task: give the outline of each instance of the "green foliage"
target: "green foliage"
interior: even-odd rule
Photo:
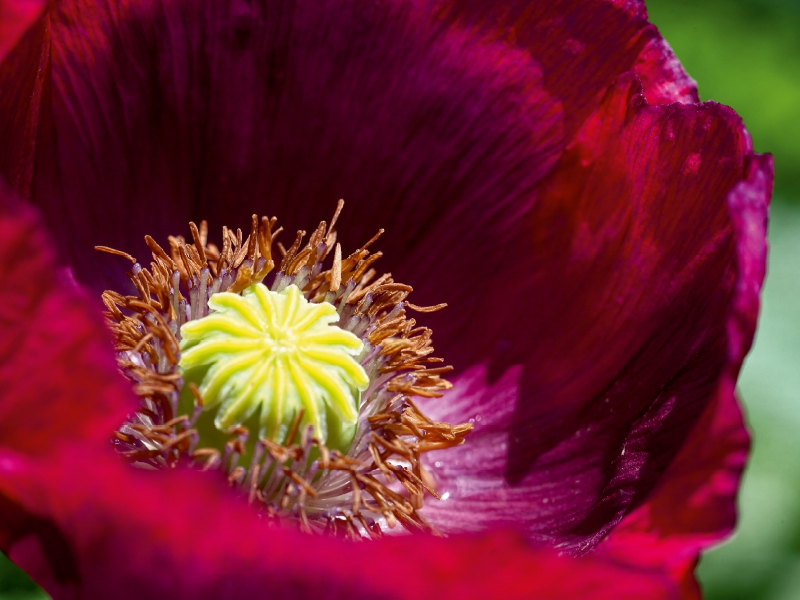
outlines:
[[[49,597],[37,587],[20,568],[15,565],[0,551],[0,600],[43,600]]]

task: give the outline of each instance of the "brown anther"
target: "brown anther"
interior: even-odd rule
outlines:
[[[367,272],[376,273],[371,267],[371,265],[381,258],[384,254],[381,252],[377,252],[364,259],[357,264],[351,278],[354,280],[361,280]]]
[[[94,249],[102,252],[123,257],[129,260],[134,264],[137,262],[135,258],[128,253],[123,251],[114,249],[106,246],[95,246]]]
[[[331,272],[330,287],[330,291],[334,292],[338,291],[342,281],[342,270],[341,247],[337,242],[335,249],[333,266]]]
[[[281,267],[284,273],[291,275],[295,275],[304,265],[310,259],[314,259],[316,253],[311,248],[307,247],[295,254],[295,256],[290,260],[284,259]]]
[[[424,313],[428,313],[435,312],[447,307],[447,303],[443,303],[427,307],[418,306],[409,302],[406,302],[405,305],[409,308],[417,312]]]
[[[315,253],[317,246],[326,238],[327,225],[325,221],[322,221],[311,235],[307,244],[307,248],[311,250]]]
[[[230,450],[239,454],[244,454],[245,449],[244,445],[240,439],[236,438],[237,439],[232,439],[226,442],[226,448],[230,449]]]
[[[135,461],[145,460],[156,457],[162,452],[157,449],[147,450],[138,450],[123,452],[122,455],[130,460]]]
[[[296,414],[286,438],[286,445],[292,445],[299,429],[300,424],[305,413],[305,409],[300,409]]]
[[[191,279],[196,273],[197,269],[193,262],[185,245],[179,245],[177,255],[179,258],[183,268],[181,271],[187,281]]]
[[[356,303],[383,283],[391,279],[391,274],[387,273],[382,276],[372,283],[362,288],[357,287],[346,300],[347,303],[355,304]]]
[[[188,382],[188,387],[190,391],[194,397],[197,405],[201,407],[204,406],[204,403],[198,387],[194,382]]]
[[[178,425],[182,425],[189,422],[189,418],[185,415],[181,415],[180,417],[176,417],[164,423],[164,427],[172,428]]]
[[[151,332],[144,335],[132,349],[133,352],[140,352],[148,342],[154,338],[153,332]]]
[[[381,237],[385,230],[382,228],[378,230],[378,231],[368,242],[362,245],[361,250],[365,250]]]
[[[280,267],[280,271],[286,272],[286,267],[292,260],[299,249],[306,232],[301,230],[297,232],[297,235],[295,241],[289,249],[289,250],[284,251],[284,255]]]
[[[228,234],[229,232],[228,228],[223,226],[223,245],[217,267],[220,271],[224,268],[230,266],[232,256],[231,251],[231,239]]]
[[[320,444],[318,440],[315,440],[320,450],[320,464],[321,468],[326,469],[330,469],[331,459],[330,453],[325,445]]]
[[[353,496],[352,509],[354,514],[359,514],[359,510],[361,503],[361,492],[358,480],[356,476],[353,472],[350,472],[350,479]]]
[[[333,231],[344,206],[345,202],[344,199],[339,199],[333,216],[328,230],[329,233]]]
[[[233,485],[237,483],[241,483],[241,479],[242,480],[246,473],[246,469],[238,465],[230,474],[228,477],[228,481],[229,485]]]
[[[248,503],[251,504],[253,503],[257,496],[259,481],[260,470],[261,464],[255,464],[252,469],[250,476],[250,485],[248,495]]]
[[[160,258],[166,265],[170,265],[172,271],[176,268],[174,262],[169,255],[166,254],[166,253],[160,245],[156,243],[154,239],[151,236],[147,235],[144,238],[146,244],[153,254],[155,258]]]
[[[283,471],[285,476],[287,477],[296,484],[301,487],[305,490],[307,494],[313,497],[317,497],[317,493],[310,484],[290,469],[284,467]]]
[[[265,258],[266,261],[271,262],[272,257],[271,252],[272,237],[270,221],[267,217],[262,217],[256,238],[261,256]]]
[[[193,221],[189,223],[190,230],[194,244],[198,257],[202,261],[203,265],[206,261],[205,244],[203,241],[199,230]]]
[[[193,452],[191,456],[193,459],[206,458],[206,462],[204,466],[204,470],[211,468],[215,464],[220,461],[220,454],[218,450],[214,448],[201,448]]]
[[[258,215],[253,214],[251,218],[251,232],[248,238],[247,251],[247,257],[253,261],[257,260],[259,251],[258,237],[259,231],[259,222]]]
[[[119,440],[128,443],[133,443],[136,439],[131,436],[118,431],[115,431],[113,435]]]

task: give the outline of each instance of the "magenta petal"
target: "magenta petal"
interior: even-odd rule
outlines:
[[[0,167],[17,190],[43,208],[62,252],[80,280],[100,288],[124,281],[114,259],[95,257],[89,249],[96,244],[112,244],[145,258],[144,233],[160,238],[183,231],[187,220],[209,218],[214,234],[222,224],[246,226],[253,211],[276,213],[291,232],[329,216],[339,196],[349,202],[341,226],[344,242],[353,248],[385,226],[386,268],[405,276],[416,262],[400,260],[408,250],[432,245],[468,262],[484,254],[470,242],[488,230],[513,229],[514,219],[530,208],[535,186],[552,166],[564,143],[593,111],[607,86],[622,72],[633,69],[641,76],[651,103],[696,100],[693,85],[646,17],[642,2],[618,3],[596,0],[538,3],[466,1],[439,7],[423,3],[269,3],[261,7],[244,3],[148,2],[136,4],[72,0],[50,10],[41,54],[19,47],[3,79],[14,89],[25,73],[41,72],[52,78],[52,89],[40,90],[41,117],[24,131],[12,131],[13,156],[0,158]],[[0,126],[24,113],[39,118],[38,99],[30,106],[0,106]],[[31,97],[25,86],[18,98]]]
[[[0,309],[0,462],[3,470],[11,474],[0,494],[0,547],[5,551],[24,538],[43,545],[45,554],[53,567],[52,578],[65,581],[73,579],[77,568],[67,540],[47,517],[37,513],[30,502],[22,502],[10,482],[14,477],[21,478],[24,486],[32,482],[33,470],[44,464],[51,468],[70,447],[81,446],[83,462],[95,452],[108,447],[108,435],[133,405],[132,394],[116,371],[109,336],[99,317],[77,286],[55,270],[53,252],[37,213],[11,196],[4,186],[0,188],[0,279],[4,286],[4,297]]]
[[[39,216],[33,209],[12,198],[7,190],[0,188],[0,278],[4,286],[4,296],[0,308],[0,448],[44,458],[61,446],[79,444],[107,445],[108,436],[134,404],[133,394],[116,370],[110,338],[101,318],[74,283],[70,283],[53,268],[54,256]]]
[[[486,210],[521,212],[530,205],[532,188],[553,166],[562,147],[562,113],[558,100],[543,89],[541,69],[528,54],[495,40],[444,27],[426,7],[395,1],[378,3],[316,2],[249,4],[243,2],[181,1],[126,3],[62,1],[50,13],[52,88],[43,100],[30,199],[44,210],[61,252],[81,281],[103,288],[122,276],[118,261],[91,252],[94,244],[114,245],[146,259],[142,237],[146,232],[160,240],[185,230],[188,219],[208,219],[217,241],[222,224],[247,226],[253,212],[276,214],[289,231],[314,227],[320,219],[329,218],[340,196],[348,201],[339,230],[346,249],[358,247],[383,226],[388,230],[382,247],[391,248],[389,269],[438,223],[459,219],[460,235],[477,235],[483,225],[475,216]]]
[[[715,394],[684,445],[647,501],[624,519],[599,548],[627,562],[668,572],[683,585],[685,597],[701,597],[694,578],[694,566],[701,551],[730,534],[736,521],[735,498],[750,443],[734,393],[739,364],[751,343],[758,313],[760,288],[765,274],[767,198],[771,192],[772,157],[758,156],[748,162],[746,179],[737,185],[727,198],[737,239],[737,262],[736,297],[728,316],[728,370],[722,374]]]
[[[475,365],[456,379],[456,387],[446,401],[425,403],[438,418],[456,421],[474,419],[476,429],[469,444],[434,457],[447,501],[426,506],[426,515],[446,531],[476,530],[502,523],[517,523],[533,537],[581,552],[593,547],[623,516],[646,497],[685,442],[686,436],[711,402],[723,376],[737,371],[754,329],[753,293],[760,287],[765,254],[754,253],[747,263],[736,256],[764,242],[763,225],[770,185],[757,188],[758,203],[738,204],[735,185],[747,177],[753,160],[749,139],[733,111],[715,104],[647,106],[634,75],[622,76],[567,150],[552,176],[545,181],[523,232],[507,247],[509,256],[471,297],[471,311],[439,316],[434,328],[441,339],[457,341],[445,354],[463,365]],[[457,294],[467,294],[446,272],[442,280]],[[750,309],[744,322],[733,309],[744,301]],[[754,233],[743,237],[739,223],[755,223]],[[760,175],[769,185],[772,174],[767,163]]]
[[[694,83],[686,74],[654,26],[648,23],[644,0],[554,0],[547,2],[530,2],[526,0],[459,0],[442,9],[445,19],[455,26],[467,27],[483,34],[503,39],[509,46],[521,49],[530,54],[542,67],[546,89],[564,102],[566,135],[569,140],[595,109],[605,90],[619,74],[634,70],[643,81],[645,95],[651,104],[698,101]]]
[[[72,578],[59,580],[52,572],[59,566],[47,560],[50,539],[24,538],[10,548],[10,556],[35,575],[55,598],[85,597],[203,599],[234,597],[306,598],[404,598],[435,599],[446,595],[459,598],[531,598],[568,599],[577,598],[676,598],[675,590],[664,576],[643,569],[623,567],[602,558],[559,559],[552,550],[533,550],[517,535],[502,533],[445,540],[431,537],[408,536],[368,543],[355,543],[268,527],[244,502],[232,497],[221,482],[202,475],[183,472],[136,472],[109,456],[99,456],[90,469],[73,467],[55,460],[56,469],[32,464],[24,475],[8,468],[8,461],[0,459],[0,491],[12,487],[28,506],[47,516],[51,528],[69,541],[70,556],[77,566]],[[64,456],[77,466],[81,456]]]
[[[0,61],[16,45],[24,33],[40,15],[47,3],[43,0],[1,0],[0,5]]]

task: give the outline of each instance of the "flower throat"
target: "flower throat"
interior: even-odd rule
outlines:
[[[148,236],[144,238],[153,255],[150,269],[144,268],[128,253],[102,246],[96,249],[125,257],[134,264],[129,276],[138,294],[131,297],[107,290],[102,297],[115,341],[118,364],[140,399],[139,409],[114,434],[116,449],[136,466],[165,469],[181,466],[224,473],[230,487],[246,496],[251,504],[276,522],[296,524],[302,531],[339,533],[355,538],[377,537],[398,524],[411,531],[435,531],[420,513],[426,494],[438,499],[434,477],[421,462],[421,454],[462,444],[473,426],[433,422],[418,409],[412,397],[439,397],[452,386],[441,376],[451,370],[432,355],[431,331],[406,316],[406,308],[425,314],[445,306],[418,307],[405,300],[413,288],[394,281],[389,273],[378,277],[373,265],[382,254],[368,251],[383,231],[344,259],[334,226],[343,206],[340,200],[330,226],[322,221],[304,244],[305,232],[301,230],[288,250],[277,241],[276,219],[253,217],[248,238],[223,226],[221,248],[208,241],[206,223],[190,223],[191,243],[179,236],[169,238],[169,253]],[[274,244],[281,255],[275,272]]]

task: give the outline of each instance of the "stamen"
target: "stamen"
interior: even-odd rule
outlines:
[[[432,332],[406,316],[406,307],[421,313],[444,309],[444,304],[421,308],[406,301],[413,289],[372,268],[381,255],[368,250],[384,230],[344,259],[334,226],[343,208],[340,200],[329,227],[322,221],[307,239],[301,230],[287,251],[278,241],[277,219],[253,216],[249,235],[223,227],[221,248],[209,243],[207,223],[190,223],[191,243],[179,236],[169,238],[169,253],[147,235],[145,240],[153,255],[149,270],[140,266],[130,254],[103,246],[96,249],[131,260],[134,266],[128,274],[138,295],[125,296],[109,290],[102,295],[115,339],[119,366],[142,401],[139,408],[113,437],[118,450],[135,465],[157,468],[185,467],[224,472],[230,486],[271,519],[281,523],[295,523],[302,531],[342,535],[353,538],[374,538],[398,524],[411,531],[435,532],[420,513],[426,495],[437,499],[434,476],[421,465],[421,453],[461,445],[473,426],[432,422],[415,405],[412,396],[436,398],[452,386],[441,376],[452,370],[432,355]],[[331,439],[325,427],[333,422],[351,427],[348,440]],[[202,414],[216,410],[217,442],[212,441]],[[283,257],[276,273],[272,245],[276,243]],[[208,372],[196,377],[190,371],[200,366]],[[258,428],[258,440],[250,436],[251,427]]]

